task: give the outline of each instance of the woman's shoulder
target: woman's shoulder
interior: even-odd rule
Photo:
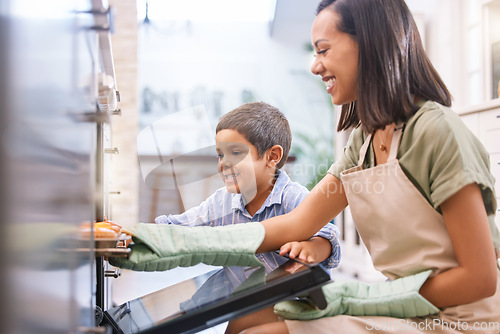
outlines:
[[[476,165],[486,164],[489,159],[488,155],[483,145],[477,137],[466,125],[457,113],[450,108],[435,102],[428,101],[424,103],[414,116],[407,123],[400,146],[399,157],[405,156],[408,161],[414,161],[417,165],[421,165],[422,161],[427,161],[431,169],[439,170],[439,166],[442,166],[442,170],[452,171],[451,164],[458,170],[464,170],[483,169]]]
[[[451,118],[458,117],[450,108],[433,101],[427,101],[421,104],[419,109],[412,118],[411,117],[407,124],[408,126],[412,126],[418,127],[424,130],[430,127],[433,128],[442,126],[448,123]]]
[[[450,107],[445,106],[433,101],[428,101],[422,103],[420,109],[416,112],[414,116],[410,118],[406,125],[405,132],[412,133],[415,137],[425,139],[428,144],[432,142],[437,144],[442,140],[449,140],[451,137],[456,138],[470,133],[464,122],[460,118]]]
[[[489,171],[489,156],[483,145],[476,135],[470,130],[457,113],[450,108],[435,102],[428,101],[424,103],[414,116],[408,121],[401,142],[398,154],[401,164],[405,169],[425,192],[432,204],[437,207],[466,184],[474,182],[482,185],[486,188],[493,189],[494,181]]]

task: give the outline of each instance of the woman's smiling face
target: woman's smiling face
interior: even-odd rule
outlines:
[[[333,103],[337,105],[347,104],[356,100],[357,96],[358,51],[358,44],[351,36],[338,30],[338,24],[340,21],[340,16],[333,10],[325,9],[318,14],[312,26],[312,43],[316,52],[316,58],[310,70],[315,74],[321,76],[327,87],[327,91],[332,97]]]

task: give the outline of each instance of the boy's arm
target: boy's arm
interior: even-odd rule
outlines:
[[[325,257],[321,258],[319,262],[320,262],[328,269],[332,269],[338,267],[340,262],[341,254],[341,250],[339,241],[338,237],[339,231],[336,225],[332,221],[327,224],[310,239],[311,241],[313,238],[317,239],[321,239],[324,241],[328,241],[330,248],[330,253]],[[307,240],[303,242],[308,242]]]
[[[169,224],[194,227],[195,226],[201,226],[214,225],[216,219],[214,219],[213,214],[214,210],[214,206],[216,202],[216,192],[208,198],[199,205],[194,207],[187,210],[183,213],[179,214],[161,215],[155,218],[155,224]]]

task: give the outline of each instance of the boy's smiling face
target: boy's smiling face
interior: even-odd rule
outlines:
[[[248,141],[242,134],[235,130],[225,129],[220,131],[216,135],[216,145],[219,158],[218,170],[228,191],[232,193],[239,193],[243,194],[248,202],[255,198],[258,189],[262,189],[260,182],[265,188],[265,184],[272,181],[268,181],[269,169],[266,165],[266,160],[263,155],[260,159],[258,156],[257,148]]]

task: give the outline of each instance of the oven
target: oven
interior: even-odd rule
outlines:
[[[41,2],[33,0],[7,0],[0,4],[0,135],[1,219],[0,226],[2,311],[0,315],[3,333],[105,333],[111,331],[99,324],[95,311],[104,307],[106,290],[104,283],[103,259],[94,247],[94,240],[77,237],[80,223],[102,220],[107,211],[106,164],[111,120],[117,108],[118,101],[109,36],[112,31],[112,12],[102,0],[54,0]]]
[[[111,39],[114,11],[102,0],[54,0],[41,2],[34,0],[5,0],[0,5],[0,136],[2,140],[0,147],[0,211],[2,215],[0,222],[0,292],[3,297],[0,318],[3,333],[167,333],[195,332],[269,306],[279,301],[300,296],[320,307],[326,306],[320,287],[329,281],[329,275],[320,265],[312,266],[291,261],[272,272],[266,272],[260,267],[238,267],[216,268],[212,271],[119,305],[112,305],[111,288],[114,280],[120,279],[120,269],[109,266],[106,259],[113,256],[128,256],[130,251],[121,240],[96,240],[92,232],[86,238],[80,235],[82,222],[99,222],[111,217],[108,193],[110,157],[116,152],[111,140],[112,119],[118,115],[119,95],[114,71]],[[239,279],[232,277],[237,272]]]

